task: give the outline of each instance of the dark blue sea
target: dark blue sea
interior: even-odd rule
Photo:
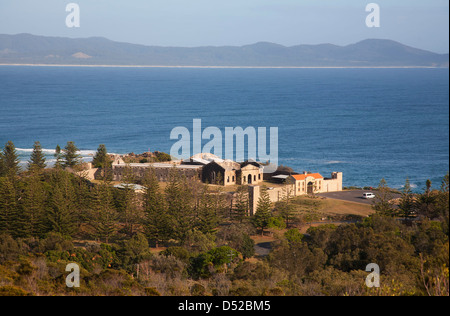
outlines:
[[[51,162],[53,149],[59,144],[63,148],[67,141],[74,141],[87,159],[102,143],[113,153],[138,153],[157,150],[169,152],[175,141],[169,139],[173,127],[182,126],[192,130],[193,119],[201,119],[203,128],[214,126],[224,131],[226,127],[279,127],[279,163],[291,167],[297,171],[315,171],[327,176],[334,171],[344,171],[344,186],[376,186],[383,177],[391,187],[401,188],[408,176],[415,189],[422,190],[427,179],[431,179],[435,188],[439,188],[442,177],[449,171],[449,69],[196,69],[174,68],[100,68],[0,66],[0,145],[12,140],[18,148],[22,161],[26,161],[34,141],[40,141]]]

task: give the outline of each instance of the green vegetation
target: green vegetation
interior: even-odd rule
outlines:
[[[40,142],[35,142],[33,147],[33,151],[30,157],[30,160],[28,164],[28,169],[31,170],[41,171],[46,168],[46,160],[44,155],[42,151],[42,148]]]
[[[62,156],[65,161],[64,163],[64,167],[67,168],[72,168],[80,163],[80,159],[81,159],[80,155],[76,153],[80,150],[75,146],[76,145],[72,142],[68,142],[66,146],[63,150],[63,152]]]
[[[111,167],[112,162],[109,156],[105,145],[101,144],[98,148],[96,153],[93,159],[92,164],[94,168],[107,168]]]
[[[71,146],[66,149],[59,168],[31,168],[22,171],[18,167],[14,146],[10,141],[2,151],[0,162],[0,295],[28,296],[33,295],[116,295],[124,296],[211,295],[228,296],[255,295],[449,295],[449,175],[445,176],[439,189],[433,190],[430,181],[422,194],[413,194],[406,185],[398,207],[394,207],[386,195],[374,202],[372,215],[358,222],[340,225],[324,224],[309,228],[302,234],[299,229],[306,214],[312,218],[325,213],[331,202],[317,198],[288,199],[272,205],[264,189],[254,217],[248,216],[248,198],[242,188],[234,205],[220,190],[212,192],[210,186],[182,177],[174,168],[169,182],[161,187],[151,169],[144,180],[145,191],[141,193],[128,188],[118,189],[109,185],[107,179],[94,184],[63,167],[76,160],[67,155]],[[65,284],[67,263],[77,263],[81,269],[81,287],[68,289]],[[371,263],[379,264],[381,271],[381,288],[365,287],[366,266]],[[339,202],[333,202],[334,207],[349,207]],[[132,173],[123,181],[133,183]],[[388,188],[383,180],[379,189]],[[266,246],[267,253],[260,252]]]
[[[156,151],[154,152],[148,152],[140,154],[129,153],[129,154],[123,157],[125,163],[151,163],[164,162],[168,162],[172,161],[172,157],[168,154],[163,152]]]
[[[261,187],[261,193],[259,198],[256,212],[253,218],[254,225],[261,230],[261,235],[265,234],[264,233],[264,229],[269,228],[270,220],[272,216],[272,204],[266,187]]]

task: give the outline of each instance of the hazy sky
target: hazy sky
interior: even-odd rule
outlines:
[[[447,53],[449,49],[449,0],[444,0],[0,0],[0,33],[5,34],[30,33],[38,35],[77,37],[101,36],[114,40],[149,45],[173,46],[244,45],[262,41],[267,41],[289,46],[305,44],[331,43],[341,45],[345,45],[369,38],[380,38],[396,40],[408,45],[441,53]],[[376,2],[381,7],[381,28],[368,28],[364,22],[368,14],[365,10],[367,3]],[[65,10],[67,4],[73,2],[80,6],[81,28],[66,28],[65,19],[68,14]]]

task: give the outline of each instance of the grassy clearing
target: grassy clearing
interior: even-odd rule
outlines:
[[[318,221],[324,218],[339,220],[349,216],[367,217],[374,212],[371,206],[364,204],[347,201],[328,199],[317,197],[302,196],[294,198],[292,202],[295,208],[296,214],[303,217],[308,221]]]

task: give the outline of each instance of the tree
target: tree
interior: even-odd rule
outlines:
[[[238,251],[243,255],[244,259],[251,258],[255,253],[255,243],[250,236],[253,232],[254,228],[248,225],[244,224],[237,223],[227,226],[222,226],[217,234],[217,245],[219,246],[226,245]]]
[[[111,189],[108,185],[101,183],[94,188],[93,197],[91,204],[91,225],[94,230],[94,236],[100,240],[104,240],[107,244],[111,238],[115,236],[117,232],[117,220],[118,216],[117,212],[115,208],[113,197]]]
[[[389,188],[385,179],[383,178],[380,183],[378,187],[376,196],[373,203],[372,207],[375,211],[377,213],[384,216],[389,216],[393,217],[397,215],[396,214],[392,201],[393,196]]]
[[[110,170],[112,163],[112,162],[109,156],[105,144],[100,144],[95,155],[92,162],[94,168],[100,168],[102,173],[101,177],[103,181],[107,181],[110,177]]]
[[[440,218],[444,219],[447,225],[447,230],[448,228],[449,216],[449,174],[447,173],[444,177],[441,184],[441,187],[438,194],[437,199],[437,211],[439,215]]]
[[[405,183],[400,201],[399,206],[400,211],[400,215],[406,219],[407,219],[411,218],[414,214],[415,212],[414,207],[415,205],[414,200],[409,179],[407,178]]]
[[[419,195],[418,196],[415,202],[415,209],[416,209],[419,216],[430,218],[434,218],[435,217],[434,210],[434,206],[436,198],[436,197],[432,192],[431,187],[432,189],[432,184],[429,178],[426,182],[426,188],[424,193]]]
[[[1,156],[1,163],[2,167],[0,169],[3,172],[0,175],[8,176],[10,177],[14,177],[20,172],[19,161],[18,155],[15,147],[13,142],[12,141],[8,141],[5,146],[3,152]]]
[[[14,226],[16,226],[17,214],[17,204],[16,191],[13,183],[10,178],[5,177],[0,179],[0,233],[10,234],[15,238]]]
[[[111,162],[105,144],[100,144],[95,155],[92,163],[94,168],[105,168],[110,166]]]
[[[37,173],[32,173],[29,177],[25,179],[22,197],[20,201],[20,207],[25,221],[22,228],[24,233],[22,237],[43,237],[46,231],[46,206],[48,195],[48,193],[45,187],[46,184],[41,181],[41,176]]]
[[[128,271],[132,271],[136,265],[143,261],[151,258],[152,256],[147,239],[143,234],[138,233],[128,240],[124,242],[123,264],[127,269]]]
[[[249,208],[249,202],[248,187],[246,186],[239,186],[236,195],[235,203],[234,203],[232,211],[232,218],[236,220],[241,223],[242,223],[244,219],[248,216]]]
[[[63,151],[62,155],[64,160],[64,165],[63,163],[64,168],[72,168],[80,164],[81,158],[81,156],[76,153],[80,150],[75,146],[74,142],[68,142],[66,146]]]
[[[448,228],[449,208],[449,176],[450,175],[446,174],[443,179],[441,184],[441,188],[438,190],[431,191],[431,184],[428,188],[428,180],[427,183],[427,188],[424,194],[419,195],[415,204],[417,211],[419,215],[431,219],[440,219],[444,221]]]
[[[216,247],[215,239],[215,235],[208,233],[204,233],[197,229],[192,229],[194,230],[189,231],[183,244],[183,248],[187,250],[190,256],[209,251]]]
[[[268,227],[270,218],[271,218],[272,214],[272,203],[266,187],[264,186],[261,190],[261,194],[258,200],[258,203],[256,212],[253,219],[254,224],[256,228],[260,228],[261,230],[261,236],[265,235],[264,234],[264,229]]]
[[[159,246],[159,242],[164,242],[169,240],[170,232],[171,228],[167,213],[165,208],[164,197],[160,190],[159,182],[153,170],[151,168],[146,174],[144,179],[145,193],[144,193],[145,231],[146,235],[149,240],[154,241],[157,247]]]
[[[327,258],[321,249],[316,249],[310,250],[306,242],[288,242],[286,241],[272,251],[268,257],[269,262],[272,267],[283,270],[289,275],[289,279],[293,282],[300,280],[306,275],[311,273],[317,270],[321,270]]]
[[[165,200],[167,207],[167,212],[170,218],[169,219],[171,223],[171,234],[173,239],[180,241],[184,241],[189,230],[193,229],[195,224],[194,207],[193,195],[188,185],[186,178],[182,176],[180,172],[175,167],[170,170],[169,181],[165,189]]]
[[[61,148],[58,144],[56,147],[54,156],[56,160],[55,163],[54,167],[57,169],[61,169],[63,166],[63,157]]]
[[[41,145],[39,141],[36,141],[33,146],[33,151],[30,157],[30,159],[28,163],[28,168],[29,170],[40,171],[46,168],[46,159],[44,154],[43,154]]]
[[[282,200],[277,204],[279,213],[284,220],[286,225],[286,227],[290,227],[291,224],[295,221],[296,217],[296,213],[294,205],[292,204],[293,190],[292,185],[294,184],[290,181],[292,180],[288,180],[287,184],[283,189],[283,196]]]
[[[133,170],[128,164],[124,171],[122,180],[123,184],[123,188],[120,194],[119,203],[120,217],[124,224],[124,230],[126,234],[130,237],[135,233],[135,229],[138,224],[141,224],[143,217],[142,207],[140,207],[137,193],[136,192],[134,183],[135,175]]]
[[[217,214],[217,209],[218,203],[221,197],[219,194],[214,194],[208,191],[208,186],[204,185],[199,200],[197,207],[197,211],[196,226],[198,230],[205,234],[212,234],[216,232],[217,227],[219,223],[219,218]]]
[[[62,234],[64,236],[71,236],[76,230],[76,220],[73,214],[75,206],[74,202],[75,198],[74,187],[70,180],[68,172],[62,171],[58,171],[53,175],[50,199],[50,206],[47,213],[47,218],[49,223],[49,227],[51,231]]]
[[[287,241],[291,244],[296,243],[300,243],[304,237],[303,234],[300,233],[298,229],[289,229],[284,235]]]
[[[197,257],[191,260],[191,264],[189,268],[189,273],[194,279],[203,278],[209,278],[213,273],[220,272],[226,272],[228,266],[239,260],[239,253],[234,249],[228,246],[222,246],[213,249],[205,253],[201,254]]]

